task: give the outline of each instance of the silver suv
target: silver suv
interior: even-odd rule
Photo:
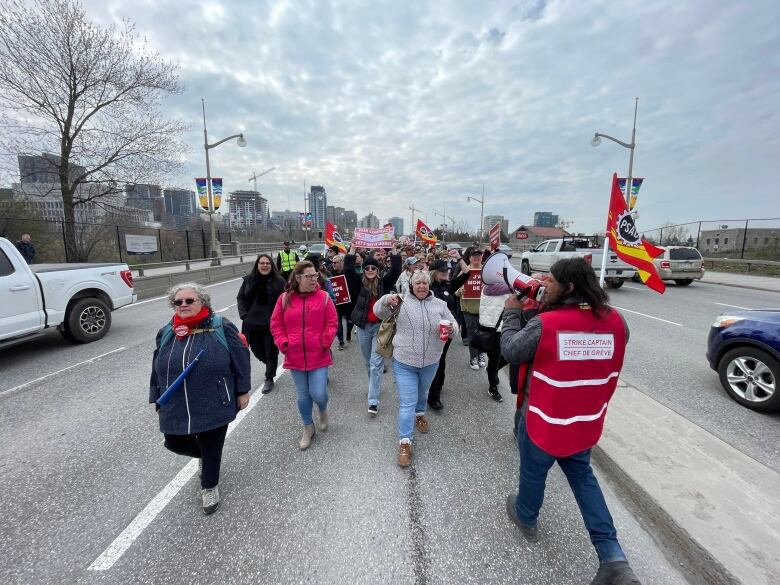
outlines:
[[[662,280],[674,280],[677,285],[682,286],[690,285],[693,281],[702,279],[704,274],[704,263],[700,253],[695,247],[679,246],[664,246],[664,254],[654,259],[654,263]]]

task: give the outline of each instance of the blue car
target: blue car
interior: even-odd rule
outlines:
[[[722,386],[730,397],[740,404],[755,411],[768,412],[780,411],[780,394],[777,390],[780,376],[780,310],[735,310],[719,316],[711,327],[708,338],[707,358],[711,368],[718,372]]]

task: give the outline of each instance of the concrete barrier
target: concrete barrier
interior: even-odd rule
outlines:
[[[242,277],[251,269],[251,264],[245,263],[195,269],[184,272],[179,272],[140,277],[134,277],[134,289],[140,299],[162,296],[175,284],[183,282],[195,282],[201,284],[209,284]]]

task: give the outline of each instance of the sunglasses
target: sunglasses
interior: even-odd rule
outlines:
[[[192,298],[188,298],[184,299],[177,299],[173,301],[173,304],[178,307],[184,305],[182,304],[191,305],[198,301],[198,299]]]
[[[364,268],[364,271],[369,272],[376,271],[377,269],[377,268],[373,266],[369,266],[369,267]]]

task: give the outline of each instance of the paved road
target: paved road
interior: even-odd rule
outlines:
[[[281,373],[276,390],[268,395],[254,394],[251,409],[227,438],[221,485],[223,505],[214,516],[203,517],[192,463],[164,450],[151,405],[145,404],[154,333],[170,313],[161,300],[154,300],[116,311],[111,332],[104,340],[85,346],[66,345],[57,334],[0,353],[0,468],[4,487],[0,505],[0,581],[8,583],[500,583],[580,584],[589,581],[597,563],[567,484],[559,472],[552,473],[542,518],[543,541],[531,549],[504,516],[504,497],[516,487],[517,457],[511,434],[512,402],[497,405],[488,398],[485,373],[468,371],[465,347],[453,346],[444,396],[445,410],[431,415],[431,432],[417,442],[414,466],[406,471],[396,467],[395,392],[389,376],[385,382],[380,417],[369,421],[365,412],[365,374],[355,341],[343,352],[334,352],[337,365],[331,373],[332,426],[307,453],[296,450],[299,426],[290,374]],[[601,478],[625,547],[644,583],[678,584],[683,582],[616,497],[607,478]],[[215,307],[234,320],[236,281],[210,287]],[[139,516],[146,521],[123,541],[127,551],[109,556],[103,572],[88,569]],[[262,369],[254,367],[255,386],[261,382]],[[171,500],[151,512],[149,503]],[[104,354],[96,362],[79,363]]]
[[[612,304],[621,309],[631,329],[631,337],[622,376],[627,382],[753,458],[776,471],[780,471],[780,414],[763,414],[746,409],[730,399],[722,388],[716,372],[710,369],[705,354],[708,331],[716,316],[733,308],[780,308],[780,293],[711,284],[695,283],[685,288],[668,282],[665,294],[659,295],[641,284],[631,282],[616,290],[608,290]]]

